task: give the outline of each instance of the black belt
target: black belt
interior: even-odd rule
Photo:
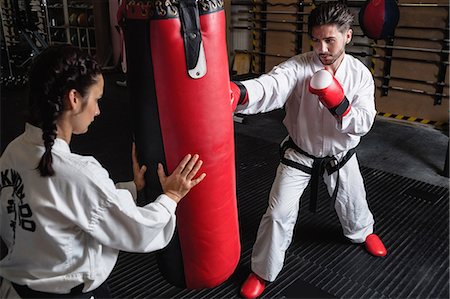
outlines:
[[[330,203],[333,209],[339,187],[339,169],[345,165],[355,152],[355,148],[349,150],[340,162],[333,156],[327,156],[322,158],[318,158],[306,152],[296,145],[290,137],[281,145],[280,154],[281,163],[300,170],[311,175],[310,203],[309,205],[310,211],[315,213],[317,209],[317,200],[319,180],[323,175],[325,170],[327,170],[328,176],[337,171],[336,185],[332,195]],[[290,148],[314,160],[312,167],[309,167],[288,159],[284,157],[286,150]]]
[[[71,298],[82,299],[94,297],[95,298],[111,298],[110,290],[106,282],[105,282],[96,289],[87,293],[83,293],[84,284],[81,284],[71,289],[71,292],[67,294],[61,294],[42,292],[34,290],[25,285],[19,285],[12,282],[11,283],[18,295],[22,298]]]

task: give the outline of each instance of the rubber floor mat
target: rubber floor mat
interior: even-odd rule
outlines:
[[[267,285],[263,298],[449,298],[449,193],[448,189],[362,166],[361,170],[365,181],[368,202],[376,223],[375,230],[384,242],[388,250],[388,255],[381,259],[368,254],[362,245],[354,244],[345,239],[335,212],[329,208],[329,198],[324,185],[320,187],[317,213],[311,213],[308,208],[309,190],[304,191],[299,218],[292,243],[286,254],[285,266],[276,281]],[[108,281],[114,298],[239,298],[239,289],[250,270],[250,257],[259,222],[267,206],[267,199],[279,160],[278,145],[243,135],[236,135],[236,158],[238,203],[241,239],[241,260],[235,272],[226,282],[212,289],[196,290],[179,289],[167,283],[158,271],[154,254],[136,254],[121,252],[118,262]]]

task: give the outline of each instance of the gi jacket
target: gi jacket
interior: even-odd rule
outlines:
[[[84,283],[83,292],[93,290],[105,281],[115,265],[120,250],[134,252],[148,252],[160,249],[167,245],[173,235],[176,223],[175,213],[176,203],[165,195],[161,195],[153,202],[143,207],[139,207],[135,205],[136,189],[133,182],[115,185],[104,168],[93,157],[81,156],[71,152],[68,144],[63,139],[56,139],[52,151],[55,176],[42,178],[36,168],[44,152],[41,129],[26,123],[25,132],[8,145],[0,160],[0,227],[1,237],[8,247],[7,256],[0,261],[0,276],[16,283],[38,291],[57,293],[67,293],[75,286]]]
[[[249,103],[245,106],[238,106],[236,112],[247,114],[252,114],[269,111],[279,108],[284,107],[286,111],[286,116],[284,120],[284,124],[295,144],[308,153],[316,157],[335,156],[341,159],[348,150],[357,146],[360,141],[360,137],[368,132],[373,124],[376,114],[374,98],[375,92],[375,86],[371,73],[364,64],[352,56],[346,54],[336,72],[335,77],[342,86],[351,106],[350,112],[338,122],[329,111],[319,100],[317,95],[311,94],[308,89],[309,83],[313,74],[324,67],[316,55],[312,51],[303,54],[297,55],[275,67],[267,74],[263,75],[256,79],[240,82],[248,89]]]

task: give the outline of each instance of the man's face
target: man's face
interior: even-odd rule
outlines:
[[[336,25],[320,25],[312,28],[311,37],[314,52],[317,54],[321,62],[326,66],[328,65],[339,64],[344,56],[345,50],[345,45],[351,41],[352,35],[352,29],[349,29],[344,32],[339,31]]]

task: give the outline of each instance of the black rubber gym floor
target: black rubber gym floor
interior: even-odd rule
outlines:
[[[275,282],[268,285],[262,297],[269,298],[449,298],[449,188],[442,188],[378,170],[362,167],[369,204],[376,221],[376,231],[388,247],[388,255],[383,258],[371,257],[361,245],[352,244],[344,238],[335,212],[329,208],[328,196],[323,183],[320,190],[318,210],[315,215],[308,210],[308,190],[303,194],[300,214],[293,241],[287,253],[284,268]],[[235,272],[226,282],[212,289],[196,290],[179,289],[168,284],[159,273],[154,254],[139,254],[121,253],[117,264],[108,282],[115,298],[239,298],[239,289],[249,272],[250,256],[260,219],[267,206],[267,199],[279,160],[278,144],[243,135],[236,134],[237,189],[242,251],[240,263]]]

